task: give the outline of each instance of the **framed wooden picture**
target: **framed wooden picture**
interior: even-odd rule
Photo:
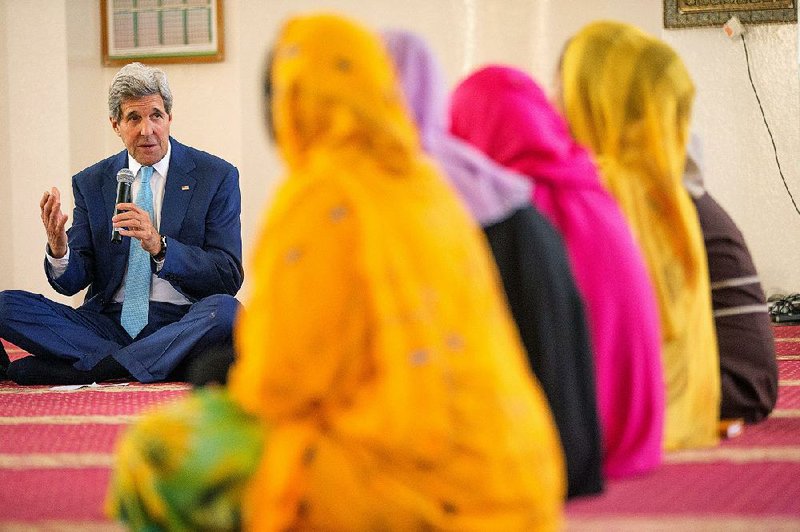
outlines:
[[[107,66],[119,66],[135,61],[147,63],[181,63],[222,61],[224,57],[224,41],[222,0],[100,0],[102,51],[103,63]]]
[[[797,22],[797,0],[664,0],[664,28],[681,28],[701,26],[721,26],[735,14],[744,23],[748,24]]]

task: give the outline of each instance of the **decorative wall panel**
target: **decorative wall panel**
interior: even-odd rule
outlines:
[[[744,24],[779,23],[797,22],[797,0],[664,0],[664,28],[680,28],[700,26],[720,26],[735,14]]]

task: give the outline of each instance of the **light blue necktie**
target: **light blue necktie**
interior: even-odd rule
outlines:
[[[121,314],[121,324],[131,337],[135,338],[148,322],[150,286],[151,282],[151,255],[142,248],[140,241],[134,238],[130,238],[130,247],[124,295]],[[153,209],[153,199],[150,181],[153,171],[152,166],[142,166],[140,174],[140,187],[136,199],[136,204],[142,209],[148,212],[151,222],[155,220]]]

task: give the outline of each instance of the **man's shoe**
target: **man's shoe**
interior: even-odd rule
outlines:
[[[10,364],[10,360],[5,350],[4,345],[0,341],[0,380],[7,380],[7,369]]]

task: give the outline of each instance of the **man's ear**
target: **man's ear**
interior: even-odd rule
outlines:
[[[111,124],[111,126],[115,133],[119,136],[120,134],[119,129],[119,125],[118,121],[114,118],[109,116],[109,120]]]

